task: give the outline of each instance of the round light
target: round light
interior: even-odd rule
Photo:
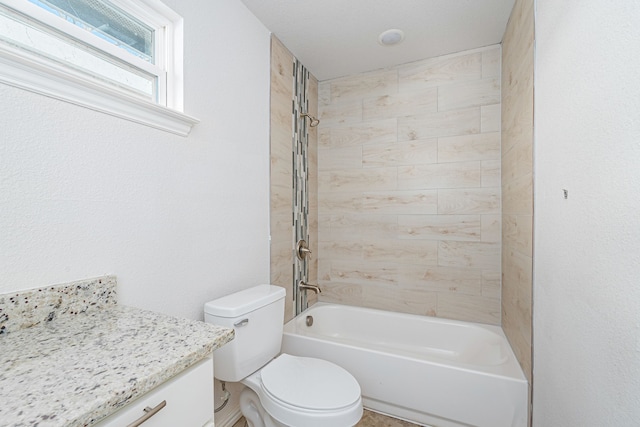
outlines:
[[[381,33],[378,38],[379,43],[384,46],[391,46],[396,45],[403,41],[404,37],[403,31],[396,29],[391,29]]]

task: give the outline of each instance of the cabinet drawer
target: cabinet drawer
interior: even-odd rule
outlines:
[[[142,396],[93,426],[98,427],[125,427],[139,419],[145,415],[144,407],[154,408],[166,400],[166,405],[141,425],[141,427],[164,427],[187,426],[201,427],[213,418],[213,359],[209,357],[186,370]]]

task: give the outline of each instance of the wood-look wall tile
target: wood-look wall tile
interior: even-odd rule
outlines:
[[[323,285],[321,284],[331,281],[330,269],[331,271],[331,261],[328,259],[320,257],[320,253],[318,253],[318,277],[317,275],[318,284]]]
[[[396,70],[378,70],[373,72],[363,73],[333,80],[330,82],[332,102],[341,101],[347,99],[359,99],[379,95],[395,94],[398,90],[398,75]]]
[[[448,189],[438,190],[438,214],[499,214],[501,207],[501,197],[500,188],[478,188],[474,189]]]
[[[533,191],[532,174],[529,173],[525,175],[518,177],[503,185],[502,190],[502,194],[504,199],[502,205],[503,214],[507,214],[511,215],[516,214],[526,215],[533,212]]]
[[[438,111],[442,111],[479,106],[495,104],[500,103],[500,81],[498,77],[478,80],[443,86],[438,87]]]
[[[341,239],[362,239],[362,234],[361,221],[360,223],[361,216],[350,214],[345,214],[343,215],[331,215],[330,220],[330,233],[329,231],[330,240]]]
[[[365,192],[362,196],[362,211],[368,213],[393,214],[403,215],[404,214],[437,214],[437,190],[408,190],[402,191],[390,190],[388,191]]]
[[[501,160],[484,160],[481,162],[482,176],[481,183],[482,187],[501,187]]]
[[[502,146],[503,154],[507,152],[516,144],[520,141],[528,142],[533,140],[533,103],[529,104],[525,104],[518,108],[512,104],[506,103],[507,99],[502,103],[501,110],[501,127],[503,142]],[[526,99],[533,99],[533,82],[531,76],[531,80],[526,82],[528,86],[517,90],[520,92],[510,94],[507,98]]]
[[[347,283],[336,281],[332,281],[328,282],[323,282],[321,285],[322,292],[317,299],[322,302],[333,302],[343,304],[359,306],[363,306],[363,293],[361,284]]]
[[[433,112],[437,111],[438,101],[438,92],[437,88],[426,89],[428,90],[404,92],[397,94],[363,99],[363,120],[376,120],[407,116],[414,116]]]
[[[275,214],[280,213],[288,213],[290,215],[293,204],[292,190],[290,186],[284,186],[271,183],[270,202],[271,212]]]
[[[355,261],[360,263],[363,259],[363,244],[360,239],[344,240],[337,238],[327,242],[320,242],[318,246],[319,254],[323,259],[330,260]]]
[[[486,270],[482,272],[482,296],[490,298],[499,299],[501,298],[501,270]]]
[[[281,153],[273,152],[270,158],[271,168],[270,177],[272,185],[292,188],[292,175],[293,171],[292,164],[292,153],[287,153],[283,149]],[[286,154],[289,156],[285,157]]]
[[[480,162],[457,162],[455,163],[444,163],[428,165],[400,166],[397,171],[397,183],[399,189],[429,189],[452,188],[463,188],[480,187],[482,175]]]
[[[319,123],[320,130],[324,127],[335,124],[358,122],[362,120],[362,100],[348,100],[340,103],[320,104],[319,107],[319,113],[320,125]]]
[[[441,266],[477,268],[484,269],[500,268],[501,257],[500,259],[501,248],[499,243],[487,242],[469,242],[447,241],[439,241],[438,252],[438,264]]]
[[[398,141],[414,140],[457,135],[480,133],[480,107],[464,109],[437,112],[418,116],[398,117]]]
[[[512,146],[510,150],[502,154],[502,181],[509,182],[521,176],[533,173],[533,145],[532,141],[522,141]]]
[[[448,83],[480,79],[482,76],[482,53],[454,55],[429,59],[412,63],[398,67],[399,81],[399,91],[414,91],[437,86]]]
[[[501,132],[501,104],[495,104],[493,105],[485,105],[481,106],[481,132],[485,133],[490,132]]]
[[[484,242],[501,242],[502,222],[502,216],[499,214],[490,214],[486,215],[481,215],[481,229],[482,227],[481,236],[481,240]]]
[[[361,145],[368,143],[384,143],[391,144],[397,142],[397,123],[396,119],[388,119],[388,120],[336,126],[320,125],[318,140],[319,147],[326,148],[330,148]]]
[[[271,75],[280,79],[287,80],[292,82],[291,77],[293,73],[293,56],[280,40],[273,36],[271,39]]]
[[[331,176],[331,172],[329,171],[325,171],[321,170],[319,171],[318,172],[318,188],[319,196],[321,199],[321,195],[332,190],[330,188]]]
[[[355,214],[361,212],[363,201],[362,193],[358,192],[349,192],[345,193],[339,192],[326,192],[321,194],[321,198],[319,200],[319,211],[324,214]]]
[[[272,211],[270,218],[270,230],[272,235],[276,234],[275,235],[280,238],[277,240],[283,241],[288,238],[289,242],[291,240],[290,238],[292,231],[292,217],[290,209],[286,211]]]
[[[401,264],[437,265],[437,248],[438,246],[436,241],[412,241],[392,239],[372,239],[364,235],[363,246],[363,259],[368,262],[393,262]],[[398,271],[402,271],[407,267],[401,266]]]
[[[379,263],[363,262],[359,263],[353,261],[347,262],[336,260],[331,261],[331,273],[332,281],[336,281],[344,283],[363,284],[365,287],[370,284],[387,285],[394,285],[398,283],[398,269],[396,265],[392,263]]]
[[[397,222],[398,216],[394,215],[368,214],[357,215],[357,221],[363,237],[376,238],[382,238],[391,239],[396,238],[398,226]]]
[[[482,287],[482,270],[478,269],[442,267],[435,266],[413,265],[409,265],[404,267],[400,273],[400,282],[409,286],[419,287],[434,292],[453,293],[473,295],[481,295]]]
[[[502,54],[500,45],[495,45],[495,46],[482,52],[482,78],[495,77],[500,77],[501,71],[501,54]]]
[[[527,256],[532,257],[532,239],[533,237],[532,222],[533,215],[507,215],[503,215],[502,230],[502,237],[505,245]]]
[[[502,261],[503,281],[503,297],[505,304],[511,304],[519,310],[531,312],[531,294],[532,272],[532,258],[508,247],[506,247],[502,254],[503,262]]]
[[[393,287],[374,284],[370,284],[367,286],[363,286],[363,299],[362,303],[364,307],[422,315],[435,315],[437,304],[437,294],[420,288],[407,287],[402,284]]]
[[[402,215],[398,217],[398,238],[403,239],[444,240],[460,241],[481,241],[481,215]]]
[[[395,238],[397,231],[397,216],[393,215],[376,215],[354,214],[345,214],[343,215],[331,215],[330,224],[331,230],[330,232],[333,239],[348,239],[355,238],[362,239],[363,235],[372,237]]]
[[[292,267],[293,263],[293,251],[291,242],[275,242],[271,241],[271,275],[270,273],[271,283],[279,285],[289,289],[292,285],[293,281],[293,271]]]
[[[360,169],[363,165],[363,150],[362,146],[359,145],[355,146],[351,146],[335,148],[322,148],[318,149],[319,165],[320,170],[347,169]]]
[[[319,104],[318,100],[319,94],[319,84],[316,78],[311,74],[309,76],[307,92],[307,98],[309,102],[308,108],[308,112],[315,117],[318,117],[318,108]],[[308,130],[311,132],[316,131],[315,127]]]
[[[396,144],[379,143],[369,144],[365,144],[362,148],[362,167],[378,167],[436,163],[438,155],[437,140],[436,138],[424,140],[400,142]]]
[[[318,280],[324,291],[320,299],[396,311],[494,322],[501,317],[493,311],[500,296],[500,257],[501,222],[500,217],[501,184],[497,179],[500,167],[500,45],[468,53],[456,54],[395,67],[392,71],[398,73],[398,84],[394,89],[390,69],[318,83],[318,92],[321,123],[318,129],[319,161],[318,188]],[[441,108],[452,108],[447,111],[436,111],[440,91]],[[479,305],[475,314],[469,296]]]
[[[534,20],[533,16],[534,2],[530,0],[518,2],[514,5],[509,23],[505,31],[502,50],[503,54],[503,69],[507,71],[503,73],[503,77],[507,77],[508,80],[513,71],[519,69],[526,58],[533,57],[534,33]],[[533,67],[526,67],[526,70],[533,72]]]
[[[331,228],[331,224],[333,215],[329,214],[325,214],[319,209],[318,216],[318,242],[327,241],[332,241]]]
[[[448,294],[438,294],[438,306],[437,308],[438,316],[447,318],[464,320],[499,325],[501,321],[501,312],[500,299],[479,296]]]
[[[318,101],[319,105],[326,105],[331,103],[331,86],[330,81],[324,81],[318,83]]]
[[[360,191],[365,191],[374,188],[381,190],[397,189],[398,175],[396,168],[390,167],[388,168],[380,168],[352,169],[334,170],[323,173],[329,174],[329,191],[351,192]]]
[[[500,145],[500,132],[490,132],[477,134],[447,137],[438,138],[438,163],[468,161],[491,160],[496,160],[500,159],[501,148]]]

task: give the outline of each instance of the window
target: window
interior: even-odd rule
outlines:
[[[182,109],[182,63],[182,18],[156,0],[0,0],[0,81],[173,132],[186,135],[196,120],[179,113]],[[179,129],[165,129],[176,119]],[[168,125],[166,115],[171,116]]]

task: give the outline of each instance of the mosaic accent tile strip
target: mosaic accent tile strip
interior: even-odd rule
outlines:
[[[309,85],[309,72],[295,57],[293,67],[294,72],[293,131],[293,213],[293,249],[299,240],[304,240],[309,243],[308,221],[309,207],[308,184],[308,158],[309,120],[300,115],[309,111],[308,91]],[[309,268],[307,259],[300,260],[293,254],[293,275],[294,279],[293,288],[294,301],[297,315],[307,307],[306,294],[298,290],[297,284],[301,281],[307,282]]]
[[[4,294],[0,295],[0,335],[52,321],[52,320],[76,315],[115,305],[117,301],[116,286],[117,281],[115,276],[105,276],[70,283],[51,286],[30,290]]]

